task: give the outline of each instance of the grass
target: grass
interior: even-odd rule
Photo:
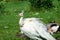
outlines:
[[[44,9],[38,12],[36,11],[30,11],[33,9],[30,9],[30,3],[25,1],[26,2],[11,2],[5,3],[5,10],[4,14],[1,14],[0,17],[0,40],[24,40],[20,37],[17,37],[16,35],[17,31],[18,33],[20,29],[19,26],[19,22],[18,24],[20,17],[17,15],[22,11],[20,10],[25,10],[24,16],[27,17],[34,17],[43,18],[41,20],[45,23],[47,24],[49,21],[54,21],[54,20],[58,23],[60,24],[60,18],[59,20],[60,16],[60,13],[59,15],[60,11],[59,12],[60,8],[60,4],[59,3],[58,8],[55,8],[50,10],[46,10]],[[60,33],[55,34],[52,36],[56,37],[59,37],[60,39]],[[30,40],[26,38],[25,40]]]

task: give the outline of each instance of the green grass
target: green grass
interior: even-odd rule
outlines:
[[[54,20],[58,23],[60,24],[60,18],[59,20],[60,16],[60,5],[59,3],[58,8],[50,9],[52,10],[47,10],[43,9],[43,11],[41,8],[41,11],[36,12],[38,11],[32,11],[34,10],[30,9],[30,3],[25,1],[26,2],[9,2],[5,4],[5,13],[0,15],[0,40],[23,40],[21,37],[17,37],[16,35],[17,31],[18,33],[20,29],[19,26],[19,21],[20,17],[17,15],[22,11],[20,10],[25,10],[24,16],[28,18],[29,17],[44,18],[40,20],[44,21],[43,22],[47,24],[49,21],[54,21]],[[55,34],[52,36],[56,37],[59,37],[60,39],[60,33]],[[29,40],[27,38],[25,40]]]

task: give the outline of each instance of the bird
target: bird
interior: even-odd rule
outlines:
[[[24,11],[23,9],[21,13],[19,13],[20,18],[19,21],[20,28],[25,24],[23,23],[28,23],[28,21],[33,21],[31,20],[36,21],[40,20],[38,19],[40,18],[24,18]],[[21,33],[23,33],[22,30]]]
[[[60,32],[60,25],[58,23],[54,22],[50,22],[49,24],[47,24],[48,33],[49,31],[51,35],[52,34],[55,33]]]
[[[30,18],[24,18],[24,13],[23,9],[21,13],[19,13],[20,18],[19,23],[20,27],[21,26],[25,23],[27,23],[29,21],[39,21],[41,19],[39,18],[32,18],[34,17]]]
[[[34,40],[42,40],[43,37],[44,39],[49,40],[56,40],[52,35],[51,36],[49,32],[47,32],[47,28],[45,24],[37,18],[28,18],[24,19],[23,16],[23,10],[22,13],[19,14],[21,17],[19,21],[19,25],[21,25],[20,29],[21,31],[21,33]],[[42,37],[42,38],[41,38],[41,37]]]

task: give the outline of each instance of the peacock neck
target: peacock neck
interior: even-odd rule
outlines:
[[[20,21],[23,21],[23,15],[20,19]]]
[[[20,25],[23,25],[23,19],[24,21],[23,15],[20,19]]]

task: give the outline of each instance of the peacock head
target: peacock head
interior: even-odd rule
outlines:
[[[18,15],[22,17],[24,12],[23,9],[22,12]]]

